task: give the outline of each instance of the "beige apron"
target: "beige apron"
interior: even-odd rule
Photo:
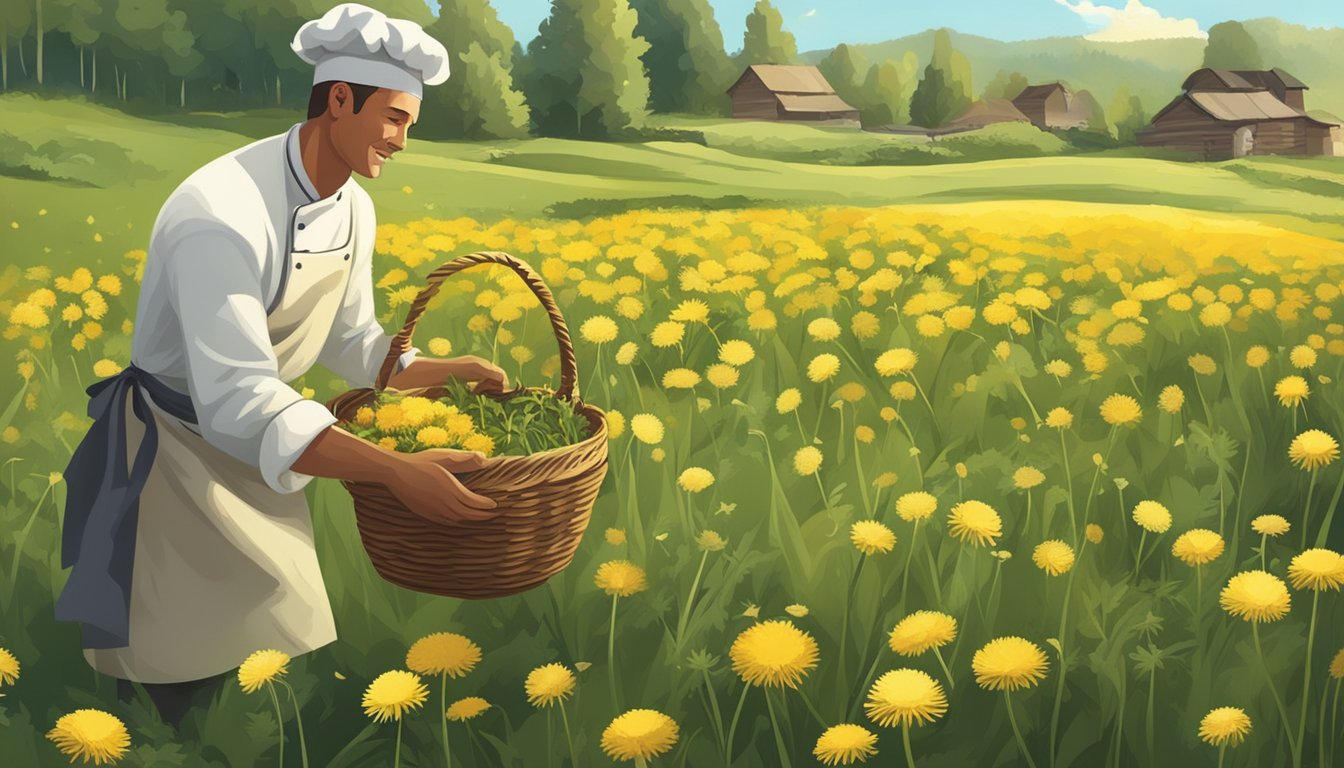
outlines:
[[[111,649],[83,649],[92,668],[109,675],[145,683],[167,683],[201,679],[234,669],[255,650],[278,649],[293,656],[313,650],[336,640],[334,621],[314,545],[311,517],[304,492],[279,494],[268,486],[255,468],[208,444],[195,429],[151,405],[160,435],[158,449],[140,499],[129,613],[129,646]],[[266,318],[280,379],[289,382],[309,371],[323,347],[349,284],[357,233],[352,198],[349,235],[344,247],[326,251],[289,253],[278,296]],[[126,402],[128,457],[134,457],[145,429]]]

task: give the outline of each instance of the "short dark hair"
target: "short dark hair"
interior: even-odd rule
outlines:
[[[326,112],[331,88],[338,82],[346,82],[353,94],[353,112],[358,113],[371,95],[380,88],[373,86],[351,82],[330,80],[318,83],[313,86],[310,93],[307,115],[309,119],[317,117]]]

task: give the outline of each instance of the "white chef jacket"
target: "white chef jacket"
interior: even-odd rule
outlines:
[[[288,469],[317,435],[338,420],[322,403],[306,399],[287,383],[306,371],[279,371],[267,328],[267,313],[279,303],[291,251],[319,251],[342,247],[350,230],[349,213],[359,217],[349,289],[318,362],[339,374],[353,387],[372,386],[392,340],[376,320],[372,276],[372,256],[376,225],[372,200],[352,177],[333,194],[321,199],[301,163],[298,122],[285,133],[262,139],[211,161],[186,178],[164,203],[152,231],[138,303],[132,357],[136,364],[176,390],[191,394],[202,436],[220,450],[258,468],[268,486],[280,493],[300,491],[313,477]],[[408,366],[418,350],[412,349],[401,356],[397,368]]]

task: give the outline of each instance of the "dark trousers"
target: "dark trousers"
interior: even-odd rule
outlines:
[[[164,722],[178,729],[182,719],[194,704],[208,704],[210,694],[218,691],[230,673],[225,672],[209,678],[167,684],[140,683],[146,690]],[[134,699],[135,694],[133,681],[117,678],[118,698],[125,703]]]

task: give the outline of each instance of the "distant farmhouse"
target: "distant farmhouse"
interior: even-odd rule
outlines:
[[[949,122],[945,128],[952,132],[980,129],[992,124],[1005,123],[1031,123],[1030,119],[1009,100],[997,98],[988,98],[973,102],[963,114]]]
[[[1042,130],[1066,130],[1074,128],[1088,128],[1091,122],[1094,105],[1089,95],[1085,97],[1080,93],[1075,93],[1060,83],[1028,86],[1021,94],[1012,100],[1012,104],[1033,124]]]
[[[1310,117],[1304,111],[1304,92],[1307,86],[1282,69],[1276,68],[1264,71],[1239,71],[1205,68],[1192,73],[1183,84],[1183,93],[1155,115],[1150,126],[1137,134],[1138,144],[1199,153],[1206,159],[1225,159],[1256,155],[1333,155],[1340,136],[1340,125]]]
[[[770,120],[859,125],[859,110],[842,100],[816,66],[758,64],[749,66],[727,91],[732,100],[732,118],[739,119]]]

